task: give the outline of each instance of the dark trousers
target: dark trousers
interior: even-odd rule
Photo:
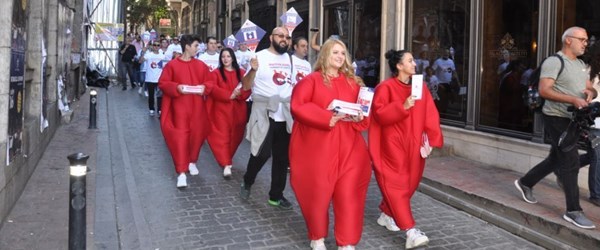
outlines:
[[[269,198],[272,200],[278,200],[283,198],[283,192],[285,188],[287,179],[287,169],[289,165],[289,159],[288,152],[290,137],[286,129],[286,122],[276,122],[270,118],[269,128],[266,137],[257,156],[250,155],[247,167],[247,170],[244,176],[244,183],[247,188],[254,184],[257,175],[269,158],[273,155],[271,175],[271,187],[269,193]]]
[[[146,84],[148,88],[148,98],[149,110],[155,110],[155,92],[158,83],[148,82],[146,82]],[[160,110],[160,104],[159,102],[159,106],[158,110]]]
[[[121,68],[122,66],[121,72],[121,76],[123,88],[126,88],[127,86],[127,79],[126,75],[130,76],[129,77],[130,83],[133,88],[135,86],[134,83],[136,79],[134,75],[134,70],[133,63],[131,62],[121,62]]]
[[[566,201],[566,207],[568,212],[575,211],[581,211],[579,200],[579,189],[578,185],[579,161],[578,149],[576,147],[566,152],[564,152],[558,148],[557,144],[561,135],[568,127],[570,119],[566,118],[544,115],[544,128],[551,141],[551,147],[549,155],[541,162],[532,168],[525,176],[521,178],[521,183],[528,187],[532,187],[538,183],[541,179],[554,172],[558,175],[559,180],[563,183],[563,189]]]

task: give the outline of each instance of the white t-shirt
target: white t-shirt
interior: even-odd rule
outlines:
[[[303,59],[299,58],[294,55],[290,55],[293,59],[293,65],[291,79],[291,84],[285,84],[284,87],[280,93],[281,98],[286,98],[291,96],[293,88],[299,82],[307,75],[311,73],[311,66],[309,62]]]
[[[242,68],[246,68],[249,66],[249,62],[252,58],[254,55],[253,51],[247,50],[244,52],[238,50],[238,51],[235,52],[236,59],[238,63],[238,65]]]
[[[276,95],[279,95],[284,98],[290,86],[291,88],[291,65],[289,55],[286,53],[279,55],[272,53],[267,48],[256,53],[259,66],[255,76],[252,93],[268,97]],[[281,103],[280,102],[277,112],[268,114],[270,117],[276,121],[280,122],[285,120]],[[247,73],[250,72],[250,67],[248,67]]]
[[[451,82],[453,73],[456,69],[455,70],[455,65],[452,59],[447,58],[449,59],[438,58],[434,63],[432,67],[433,68],[438,79],[440,83],[449,83]]]
[[[208,53],[203,53],[197,58],[202,61],[209,67],[210,71],[212,71],[218,68],[219,62],[219,53],[214,53],[216,54],[211,55]]]
[[[146,70],[146,77],[145,81],[147,82],[158,83],[163,68],[168,61],[164,60],[164,56],[160,53],[155,53],[148,51],[147,52],[144,56],[145,58],[145,62],[146,62],[148,66]]]

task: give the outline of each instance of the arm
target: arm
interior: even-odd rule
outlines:
[[[304,78],[301,82],[296,85],[291,97],[291,112],[295,121],[321,130],[330,130],[332,127],[330,123],[336,118],[332,118],[333,112],[329,111],[313,102],[312,102],[315,85],[315,79],[311,77],[312,78]],[[344,116],[340,116],[333,124],[334,126],[336,121],[340,119]]]
[[[172,97],[178,97],[183,94],[180,92],[179,83],[173,81],[173,76],[174,74],[172,64],[171,62],[164,67],[160,77],[159,80],[158,85],[165,95]]]
[[[251,89],[254,83],[255,75],[256,77],[256,72],[259,66],[257,58],[255,57],[251,59],[250,64],[251,66],[249,70],[246,75],[242,78],[242,90],[246,91]]]
[[[211,93],[211,95],[216,101],[223,102],[230,102],[231,100],[231,92],[225,87],[227,84],[222,78],[219,74],[221,73],[217,70],[216,69],[213,73],[217,76],[213,77],[217,80],[216,81]]]
[[[598,96],[598,92],[597,91],[593,86],[590,80],[588,79],[586,82],[586,90],[585,88],[584,93],[586,96],[586,100],[588,103],[590,102]]]
[[[318,45],[317,40],[317,38],[319,33],[320,32],[316,31],[311,38],[311,42],[310,45],[312,49],[318,52],[320,51],[320,45]]]
[[[409,112],[405,107],[406,101],[399,100],[397,101],[391,101],[390,98],[391,96],[390,91],[387,86],[381,86],[376,89],[373,100],[372,109],[372,119],[375,119],[381,126],[385,126],[397,123],[409,117]],[[414,99],[413,104],[414,106]]]
[[[578,108],[585,107],[589,104],[587,101],[581,98],[561,93],[554,90],[555,80],[551,78],[541,78],[539,82],[539,92],[542,97],[546,99],[551,100],[556,102],[569,103]],[[583,91],[592,91],[587,89]],[[591,87],[591,84],[585,84],[588,85]]]

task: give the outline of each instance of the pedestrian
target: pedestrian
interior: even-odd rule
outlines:
[[[253,101],[250,118],[246,130],[246,137],[251,143],[251,153],[240,191],[240,197],[244,200],[248,200],[257,175],[272,154],[271,184],[268,204],[285,209],[291,209],[292,205],[283,195],[287,180],[287,169],[289,165],[289,158],[288,154],[289,140],[293,121],[289,109],[290,104],[281,98],[281,93],[287,93],[286,89],[291,87],[291,69],[290,58],[287,52],[291,38],[286,27],[276,27],[270,36],[270,47],[256,53],[255,57],[250,62],[251,66],[242,81],[244,90],[252,89],[252,97]]]
[[[382,212],[376,223],[392,231],[406,230],[406,239],[405,248],[409,249],[425,245],[429,242],[428,236],[414,226],[416,225],[411,209],[411,200],[422,178],[425,164],[425,159],[431,152],[431,147],[441,147],[443,143],[439,114],[432,97],[424,82],[421,88],[422,98],[416,100],[412,93],[412,77],[416,72],[416,63],[411,53],[404,50],[389,50],[385,55],[393,77],[381,82],[375,90],[371,113],[371,126],[369,130],[369,151],[373,160],[373,164],[377,181],[383,197],[379,207]]]
[[[243,138],[247,117],[246,99],[250,96],[251,90],[242,91],[241,80],[246,70],[240,69],[233,51],[231,48],[224,48],[220,54],[220,58],[219,67],[213,72],[216,83],[208,100],[209,113],[212,129],[208,139],[208,143],[218,164],[223,168],[223,178],[230,179],[232,172],[232,159]]]
[[[295,122],[292,132],[290,147],[291,184],[296,196],[308,229],[308,236],[311,241],[310,246],[314,249],[325,249],[324,240],[327,236],[329,225],[328,211],[331,203],[333,203],[335,222],[334,232],[337,245],[342,249],[354,249],[360,240],[363,224],[363,218],[366,195],[371,175],[370,160],[366,143],[361,133],[368,128],[369,120],[362,113],[352,116],[330,110],[329,107],[333,100],[337,100],[355,103],[361,86],[364,86],[361,79],[355,76],[345,45],[341,40],[328,39],[322,46],[315,65],[315,71],[307,76],[296,86],[292,95],[291,109]]]
[[[159,87],[163,93],[162,114],[160,118],[162,132],[173,159],[176,171],[178,175],[177,182],[177,188],[187,187],[187,179],[185,173],[189,171],[191,175],[198,175],[198,170],[196,165],[201,147],[209,132],[210,124],[205,104],[205,98],[212,90],[214,84],[211,80],[209,69],[204,63],[194,58],[201,38],[191,35],[183,35],[180,40],[183,54],[167,63],[159,79]]]
[[[132,38],[128,36],[125,40],[125,43],[120,47],[119,52],[121,59],[121,66],[120,77],[122,80],[122,91],[127,89],[127,74],[129,77],[129,79],[132,89],[135,88],[135,80],[133,64],[134,59],[137,54],[137,52],[134,45],[131,44]]]
[[[449,104],[454,101],[455,94],[452,90],[457,87],[452,84],[454,83],[458,84],[458,76],[456,72],[456,67],[454,62],[452,58],[450,58],[450,52],[449,48],[444,48],[442,51],[442,56],[433,62],[432,68],[439,82],[438,86],[438,90],[439,100],[436,101],[437,109],[442,113],[446,113]]]
[[[219,58],[218,46],[216,38],[212,36],[210,36],[206,39],[207,47],[206,52],[198,56],[198,59],[202,61],[209,66],[210,70],[213,71],[217,68],[218,68],[220,59]]]
[[[158,84],[163,68],[163,64],[164,56],[159,52],[159,48],[160,44],[157,42],[153,42],[151,46],[150,52],[144,53],[140,59],[140,61],[147,65],[145,78],[145,82],[147,86],[148,92],[148,99],[149,115],[154,116],[156,112],[155,103],[155,94]]]
[[[308,40],[301,35],[293,40],[292,44],[293,46],[294,52],[291,56],[292,64],[293,64],[292,69],[292,85],[295,85],[303,79],[307,75],[311,73],[311,64],[306,59],[308,52]]]
[[[582,108],[588,106],[589,102],[597,96],[597,92],[591,85],[587,68],[584,62],[576,57],[584,54],[588,41],[587,31],[579,27],[570,27],[562,34],[562,49],[556,54],[561,57],[564,64],[564,70],[558,75],[561,65],[561,59],[554,57],[549,57],[542,63],[539,84],[539,94],[546,100],[542,110],[545,131],[549,137],[551,144],[549,155],[520,178],[515,180],[514,184],[525,201],[529,203],[537,203],[532,190],[535,185],[549,174],[555,171],[563,187],[566,204],[566,212],[562,218],[578,227],[591,230],[596,226],[584,214],[580,205],[579,198],[578,176],[580,163],[577,147],[559,147],[558,143],[562,133],[567,130],[571,119],[571,113],[566,108],[571,105],[577,108]]]
[[[249,50],[247,44],[243,41],[242,40],[239,44],[239,49],[235,52],[236,58],[241,68],[246,69],[249,67],[249,62],[252,57],[254,57],[254,53],[253,52]]]
[[[140,86],[138,90],[138,94],[142,95],[144,91],[146,94],[147,92],[147,87],[145,83],[145,79],[146,73],[148,66],[146,61],[142,60],[144,55],[148,52],[148,47],[151,47],[151,45],[145,45],[143,42],[140,49],[137,52],[136,59],[140,65],[140,71],[139,69],[138,79]]]

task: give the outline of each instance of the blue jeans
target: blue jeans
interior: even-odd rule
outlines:
[[[146,71],[140,71],[138,76],[140,85],[141,86],[143,87],[143,90],[147,90],[147,88],[145,84],[145,81]]]
[[[600,146],[598,146],[594,149],[588,146],[586,149],[587,152],[579,157],[580,164],[581,168],[587,165],[590,165],[588,172],[588,185],[590,193],[590,198],[595,199],[600,199],[600,173],[598,170],[600,167]],[[591,129],[592,133],[597,136],[600,136],[600,129]]]

